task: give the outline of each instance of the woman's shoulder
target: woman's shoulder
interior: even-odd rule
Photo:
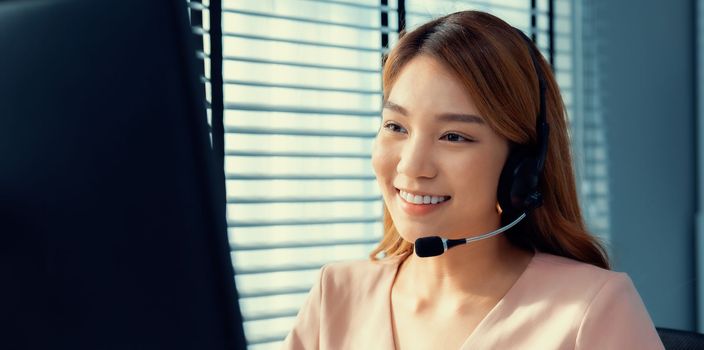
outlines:
[[[565,320],[574,320],[575,340],[576,348],[591,349],[616,348],[621,349],[663,349],[647,311],[632,281],[626,273],[613,271],[563,257],[538,252],[534,258],[533,269],[528,284],[530,288],[526,288],[523,302],[542,300],[547,296],[552,303],[544,311],[546,315],[552,315],[557,324]]]
[[[541,286],[554,292],[560,292],[588,298],[604,291],[605,287],[614,288],[630,292],[636,292],[631,280],[626,273],[608,270],[591,264],[560,256],[544,253],[537,253],[531,262],[533,271],[527,284]]]
[[[617,272],[599,267],[598,266],[561,256],[541,252],[537,252],[534,257],[532,262],[536,268],[552,274],[561,274],[565,273],[579,277],[587,276],[595,278],[601,278],[608,279],[620,275],[624,275],[623,273]]]
[[[548,253],[536,252],[533,261],[534,263],[542,268],[546,268],[558,271],[567,271],[581,273],[604,275],[608,275],[616,273],[616,272],[599,267],[598,266],[561,256]]]
[[[343,261],[328,263],[321,268],[321,280],[326,289],[340,287],[350,289],[350,285],[354,285],[356,289],[372,288],[376,286],[380,280],[393,278],[402,259],[401,257],[393,257],[377,260],[366,259],[362,260]]]

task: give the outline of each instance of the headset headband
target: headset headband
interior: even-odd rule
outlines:
[[[547,153],[548,135],[548,125],[546,119],[546,99],[545,95],[546,89],[546,85],[543,71],[536,55],[537,48],[532,40],[527,37],[521,30],[514,28],[524,40],[527,44],[530,56],[538,78],[540,98],[539,107],[539,112],[536,121],[537,144],[538,170],[542,171]]]

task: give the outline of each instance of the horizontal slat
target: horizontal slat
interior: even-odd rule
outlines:
[[[388,49],[382,48],[343,45],[320,42],[301,40],[295,39],[279,38],[256,35],[227,32],[223,32],[223,37],[230,37],[253,40],[278,42],[318,47],[333,48],[358,51],[385,53],[389,51]]]
[[[337,92],[357,94],[378,95],[383,93],[379,90],[355,89],[340,88],[294,84],[271,83],[231,79],[223,80],[224,84],[247,86],[291,89],[302,90],[306,90],[328,92]]]
[[[570,32],[566,32],[555,30],[554,32],[553,30],[553,35],[558,38],[571,39],[573,36],[574,35]],[[548,35],[547,30],[546,33],[543,35]]]
[[[260,344],[278,342],[282,342],[288,334],[277,334],[269,335],[261,337],[255,338],[247,336],[247,344],[250,345],[256,345]]]
[[[322,20],[310,18],[273,14],[275,13],[263,13],[237,9],[223,9],[223,13],[228,13],[256,17],[261,17],[269,19],[277,19],[302,23],[306,23],[329,26],[348,28],[366,31],[374,31],[382,33],[393,33],[398,31],[394,28],[391,28],[387,26],[368,26],[349,23]]]
[[[225,133],[249,134],[262,135],[278,135],[301,136],[335,137],[366,138],[372,138],[376,137],[376,132],[346,131],[329,130],[331,131],[322,130],[288,129],[282,128],[263,128],[227,126],[225,129]]]
[[[305,1],[318,3],[338,5],[342,6],[358,8],[373,10],[381,12],[394,12],[398,9],[385,5],[371,5],[360,3],[347,2],[343,1],[327,0],[302,0]]]
[[[477,7],[482,6],[487,9],[494,10],[501,10],[522,13],[527,15],[531,13],[531,9],[528,7],[522,7],[503,4],[496,2],[466,0],[464,1],[457,1],[462,4],[472,5],[476,5],[471,8],[479,10],[484,10]],[[416,16],[433,18],[441,14],[437,13],[421,12],[406,9],[406,15],[411,15]],[[549,11],[545,10],[537,9],[532,11],[537,16],[547,16]],[[554,13],[554,17],[559,18],[570,19],[572,18],[568,15]]]
[[[453,3],[484,6],[491,9],[499,9],[513,11],[522,12],[526,12],[530,11],[530,6],[515,6],[504,4],[499,3],[501,2],[495,1],[491,1],[469,0],[454,0]],[[525,2],[523,3],[529,4],[529,2]],[[410,11],[406,11],[407,15]]]
[[[274,249],[297,248],[320,247],[333,246],[350,245],[373,244],[377,244],[380,240],[377,238],[372,239],[366,238],[362,238],[358,239],[338,240],[314,241],[292,242],[260,243],[256,244],[252,243],[246,244],[231,244],[230,247],[231,251],[240,251],[263,250]]]
[[[242,62],[262,64],[267,64],[289,66],[308,68],[331,70],[357,72],[363,73],[378,74],[382,73],[380,69],[369,69],[365,68],[341,66],[324,64],[312,64],[293,61],[271,60],[269,59],[253,58],[238,56],[224,56],[223,60]]]
[[[572,20],[572,16],[570,14],[558,13],[556,10],[553,14],[554,19],[561,19]],[[538,16],[549,16],[549,13],[547,9],[536,9],[532,12],[535,13],[537,17]]]
[[[573,52],[571,50],[561,49],[556,47],[554,51],[555,55],[571,55]],[[549,48],[547,47],[540,46],[539,49],[543,52],[546,59],[548,58],[547,53],[549,52]]]
[[[295,106],[267,105],[240,103],[225,103],[225,109],[232,110],[258,111],[281,112],[287,113],[310,114],[344,115],[367,117],[380,117],[382,111],[378,110],[356,110],[344,109],[322,108],[316,108]]]
[[[530,36],[530,34],[535,33],[539,38],[541,37],[545,37],[549,36],[549,31],[550,30],[541,28],[535,27],[530,27],[522,32],[528,36]],[[571,32],[560,31],[558,30],[554,30],[552,34],[556,37],[568,38],[572,38],[572,36]]]
[[[288,226],[311,225],[339,224],[352,223],[371,223],[380,221],[382,217],[378,217],[363,217],[341,218],[332,218],[310,219],[299,220],[293,219],[264,221],[260,220],[255,221],[237,220],[228,220],[228,227],[249,227],[272,226]]]
[[[243,319],[246,323],[246,321],[254,321],[272,319],[277,318],[288,317],[292,317],[296,316],[300,307],[293,307],[295,308],[290,308],[283,310],[270,311],[266,311],[249,314],[243,314]]]
[[[334,202],[365,202],[378,201],[383,198],[380,196],[337,196],[315,197],[242,197],[232,196],[227,199],[227,204],[251,204],[274,203],[311,203]]]
[[[356,158],[371,159],[371,153],[346,153],[324,152],[284,152],[262,151],[250,151],[228,150],[224,154],[227,156],[262,157],[270,157],[315,158]]]
[[[259,266],[244,268],[240,266],[234,266],[235,274],[238,275],[252,274],[267,273],[278,272],[297,271],[314,270],[318,270],[325,264],[316,262],[316,263],[299,264],[293,265],[294,264],[279,265]]]
[[[228,234],[233,238],[233,242],[245,243],[252,242],[258,242],[259,239],[270,241],[323,241],[334,237],[339,240],[356,239],[360,237],[370,237],[379,236],[383,229],[383,224],[380,220],[379,222],[369,223],[340,224],[308,226],[284,226],[262,227],[236,228],[228,228]]]
[[[257,289],[249,291],[247,290],[238,290],[239,297],[240,299],[247,298],[253,298],[273,296],[282,295],[295,294],[299,294],[308,293],[310,290],[310,286],[290,286],[292,287],[269,289]]]
[[[373,175],[359,174],[282,174],[226,174],[226,180],[367,180],[371,181],[376,179]]]

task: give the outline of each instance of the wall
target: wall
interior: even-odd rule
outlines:
[[[693,0],[658,1],[596,0],[594,4],[599,15],[598,30],[600,34],[603,106],[609,152],[611,227],[611,250],[616,270],[625,271],[631,276],[657,326],[692,330],[696,327],[694,231],[696,199],[696,170],[695,41],[695,5]]]

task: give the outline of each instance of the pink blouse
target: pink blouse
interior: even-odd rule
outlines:
[[[642,301],[627,274],[610,271],[562,257],[537,252],[526,269],[507,293],[484,318],[466,340],[461,349],[664,349]],[[382,261],[373,262],[369,260],[328,264],[321,269],[319,281],[312,288],[308,298],[298,314],[294,327],[284,341],[283,349],[395,349],[391,317],[391,287],[403,258],[398,257]]]

